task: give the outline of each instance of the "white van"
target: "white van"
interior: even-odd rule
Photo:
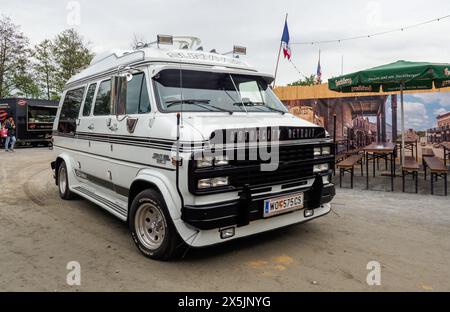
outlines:
[[[295,117],[289,113],[269,87],[274,77],[260,73],[238,57],[246,50],[237,46],[228,56],[214,52],[204,52],[198,38],[159,36],[157,42],[140,46],[135,50],[119,55],[113,54],[93,61],[89,67],[68,81],[63,92],[53,130],[54,149],[58,153],[52,167],[61,198],[70,199],[75,194],[88,199],[129,224],[132,236],[139,250],[146,256],[156,259],[169,259],[184,252],[188,247],[203,247],[310,220],[328,214],[335,189],[330,179],[334,161],[332,141],[325,129]]]

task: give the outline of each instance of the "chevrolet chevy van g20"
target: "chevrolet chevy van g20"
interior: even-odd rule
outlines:
[[[270,230],[312,220],[328,213],[336,190],[330,180],[334,158],[333,145],[325,129],[295,117],[289,113],[270,88],[273,77],[259,72],[238,57],[246,50],[238,46],[228,55],[202,51],[199,38],[187,37],[158,36],[156,43],[142,45],[130,52],[95,58],[89,67],[69,80],[64,90],[53,129],[54,149],[57,153],[52,166],[61,198],[70,199],[76,194],[91,201],[129,224],[130,231],[137,246],[144,255],[156,259],[168,259],[180,254],[188,247],[200,247],[216,244]]]

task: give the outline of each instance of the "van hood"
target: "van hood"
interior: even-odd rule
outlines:
[[[283,115],[272,113],[268,114],[260,113],[248,114],[242,113],[235,113],[232,115],[227,116],[207,115],[202,116],[196,115],[183,115],[183,123],[187,124],[193,130],[202,136],[204,140],[209,140],[212,133],[218,130],[245,129],[276,127],[285,127],[290,128],[307,127],[320,128],[319,126],[294,116],[294,115],[287,113]]]

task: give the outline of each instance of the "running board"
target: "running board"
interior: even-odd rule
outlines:
[[[97,194],[82,186],[77,186],[73,188],[74,192],[92,201],[122,220],[127,221],[127,209],[126,209],[115,203]]]

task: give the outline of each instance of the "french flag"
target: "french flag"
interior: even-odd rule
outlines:
[[[290,39],[288,27],[287,22],[287,20],[286,19],[281,41],[283,50],[284,58],[288,58],[289,61],[291,58],[291,51],[289,43]]]
[[[322,80],[322,71],[320,61],[320,51],[319,54],[319,58],[318,63],[316,77],[317,75],[317,83],[320,84]]]

